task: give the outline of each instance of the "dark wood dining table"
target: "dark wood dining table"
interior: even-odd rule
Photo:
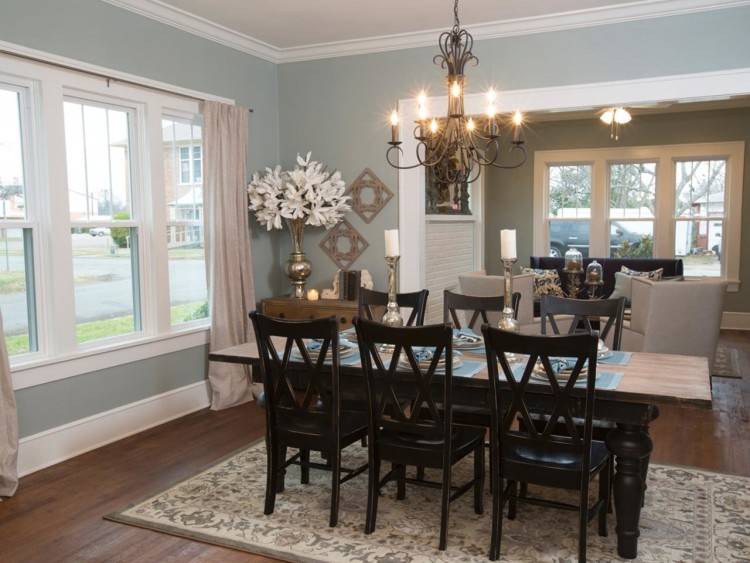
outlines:
[[[645,482],[650,454],[653,446],[649,433],[649,426],[659,415],[658,405],[668,403],[684,404],[709,409],[712,405],[711,385],[708,361],[705,357],[634,352],[626,365],[601,365],[598,369],[624,374],[615,390],[596,390],[595,418],[616,425],[608,433],[606,441],[608,448],[616,457],[616,472],[614,486],[617,544],[618,555],[624,558],[635,558],[637,554],[640,514],[645,492]],[[487,370],[486,365],[473,377],[453,377],[454,406],[488,408],[488,391]],[[208,359],[214,361],[248,365],[257,368],[259,364],[258,346],[253,342],[211,352]],[[342,365],[340,370],[342,391],[345,396],[364,398],[365,390],[362,371],[359,365]],[[543,411],[550,400],[550,387],[541,383],[528,386],[533,395],[529,403]],[[574,396],[573,413],[583,413],[583,390]],[[485,362],[485,355],[463,351],[463,358]],[[255,381],[259,381],[259,370],[254,369]]]

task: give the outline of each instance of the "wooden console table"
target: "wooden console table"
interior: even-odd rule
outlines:
[[[358,306],[357,302],[332,299],[320,299],[316,301],[310,301],[306,299],[298,299],[291,297],[275,297],[262,300],[261,305],[262,313],[269,316],[292,320],[309,320],[334,316],[338,321],[341,329],[351,328],[353,319],[357,314]]]

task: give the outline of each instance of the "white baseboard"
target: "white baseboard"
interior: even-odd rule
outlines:
[[[175,389],[56,427],[21,439],[19,445],[18,472],[21,477],[142,431],[209,406],[208,382],[206,380]]]
[[[731,312],[725,311],[722,316],[721,328],[728,330],[750,330],[750,313],[744,312]]]

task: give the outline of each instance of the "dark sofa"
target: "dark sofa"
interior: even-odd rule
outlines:
[[[681,259],[637,258],[583,258],[583,264],[584,270],[592,260],[597,260],[602,266],[604,284],[598,295],[608,296],[613,292],[615,281],[615,273],[620,271],[622,266],[638,271],[652,271],[660,268],[664,268],[663,277],[683,276],[683,263]],[[537,269],[557,269],[562,278],[565,258],[531,256],[530,261],[530,267]]]

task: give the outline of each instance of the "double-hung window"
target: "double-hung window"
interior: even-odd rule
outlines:
[[[547,225],[550,236],[550,253],[554,256],[562,256],[568,248],[577,248],[585,251],[590,237],[591,215],[592,177],[593,168],[591,164],[585,163],[569,163],[565,164],[551,164],[548,169],[548,210]]]
[[[656,162],[616,162],[607,164],[609,202],[608,207],[609,257],[619,258],[632,257],[653,257],[654,226],[656,210]]]
[[[721,274],[722,242],[725,224],[726,178],[727,159],[691,159],[675,161],[675,208],[674,212],[675,254],[684,260],[686,275],[705,276],[717,276]]]
[[[537,151],[534,156],[534,254],[561,256],[570,248],[577,248],[587,257],[653,257],[682,259],[686,277],[720,277],[728,281],[730,290],[738,288],[744,148],[744,142],[711,143],[550,151]]]
[[[31,179],[33,170],[30,137],[30,96],[28,88],[18,84],[3,82],[0,77],[0,307],[2,311],[6,345],[11,357],[35,352],[38,348],[34,264],[34,220],[33,197],[29,197],[35,188]]]
[[[126,108],[67,97],[64,102],[65,141],[75,301],[76,341],[81,343],[130,334],[141,330],[139,275],[139,223],[134,220],[132,159],[134,132],[134,112]]]
[[[208,307],[204,237],[203,191],[201,170],[202,130],[200,124],[179,117],[163,116],[162,121],[162,135],[164,147],[165,179],[165,190],[167,213],[167,241],[169,266],[170,318],[173,325],[202,320],[208,317]],[[184,154],[197,156],[189,170],[193,173],[188,182],[183,181]]]

